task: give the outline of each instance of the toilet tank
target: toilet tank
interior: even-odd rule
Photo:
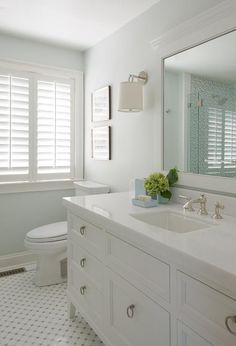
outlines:
[[[96,182],[85,180],[84,181],[80,181],[74,182],[74,184],[76,191],[76,195],[79,196],[89,195],[98,194],[110,193],[110,188],[108,185],[102,184]]]

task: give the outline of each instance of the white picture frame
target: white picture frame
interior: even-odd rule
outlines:
[[[111,126],[98,126],[100,127],[95,127],[91,129],[91,157],[96,160],[111,160]]]
[[[92,113],[91,117],[92,122],[98,122],[107,121],[111,119],[111,88],[109,85],[102,88],[95,90],[92,94]]]

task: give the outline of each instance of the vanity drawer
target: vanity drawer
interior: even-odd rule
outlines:
[[[69,259],[77,264],[79,270],[92,282],[96,285],[99,290],[102,290],[103,284],[103,272],[104,272],[102,263],[97,259],[93,256],[88,253],[88,251],[79,246],[78,243],[77,234],[76,237],[73,233],[69,235],[68,244],[68,255]]]
[[[199,325],[203,325],[214,334],[219,336],[219,338],[225,340],[225,345],[236,345],[236,336],[229,332],[226,326],[226,318],[230,316],[236,316],[236,300],[233,299],[217,291],[203,283],[179,271],[177,275],[178,287],[178,313],[180,318],[186,321],[192,320],[194,319]],[[233,321],[229,320],[229,325],[232,331],[236,333],[236,325]]]
[[[107,263],[114,271],[116,271],[126,279],[134,284],[135,286],[143,291],[153,299],[158,300],[160,297],[169,302],[170,290],[170,270],[169,265],[162,261],[123,241],[113,236],[109,235],[108,238]]]
[[[99,258],[104,258],[105,254],[105,248],[106,244],[105,237],[105,231],[91,224],[76,216],[72,214],[71,213],[70,220],[70,228],[69,233],[71,233],[77,236],[80,246],[88,250],[90,253]]]
[[[78,309],[82,314],[86,314],[95,323],[100,326],[103,324],[104,318],[104,302],[102,293],[96,287],[80,270],[77,265],[72,262],[70,265],[68,279],[68,290],[70,294],[74,297],[78,305]]]
[[[109,292],[106,296],[109,302],[110,307],[108,316],[110,337],[113,346],[129,346],[133,345],[138,346],[142,346],[146,345],[151,346],[156,346],[161,345],[166,346],[170,346],[170,317],[168,312],[159,305],[154,302],[119,276],[107,270],[107,281],[109,285]]]

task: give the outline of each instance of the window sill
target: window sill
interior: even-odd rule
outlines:
[[[74,180],[72,179],[64,179],[62,180],[38,181],[34,182],[27,182],[23,181],[17,182],[1,182],[0,185],[0,194],[18,193],[43,191],[62,190],[74,189],[75,188],[73,184]]]

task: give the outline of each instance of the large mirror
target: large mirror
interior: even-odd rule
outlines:
[[[236,177],[236,30],[207,42],[164,59],[164,169],[167,170],[176,165],[180,171],[198,174],[231,177]]]

